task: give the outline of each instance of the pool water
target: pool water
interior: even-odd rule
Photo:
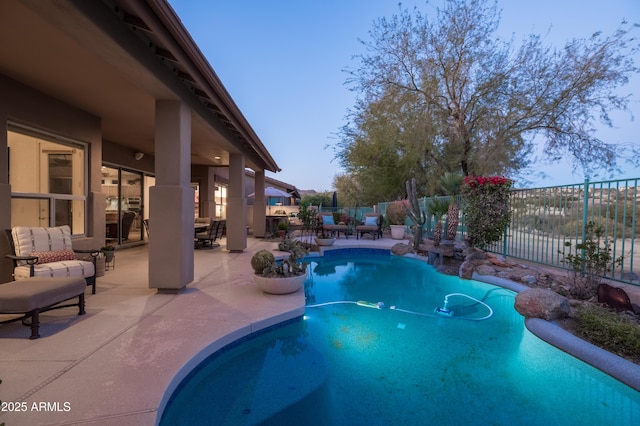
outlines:
[[[430,266],[418,260],[386,255],[322,257],[311,265],[312,273],[305,286],[307,306],[304,318],[274,328],[217,353],[190,374],[174,393],[163,414],[161,425],[247,425],[251,424],[362,425],[433,424],[462,425],[565,425],[594,424],[601,425],[640,424],[640,393],[540,340],[526,330],[522,318],[513,308],[515,293],[492,285],[439,274]],[[448,307],[453,316],[437,315],[433,309],[443,306],[445,295],[459,292],[470,297],[450,296]]]

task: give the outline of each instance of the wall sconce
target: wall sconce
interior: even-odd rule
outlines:
[[[134,155],[135,160],[140,160],[144,157],[144,153],[140,152],[135,152]]]

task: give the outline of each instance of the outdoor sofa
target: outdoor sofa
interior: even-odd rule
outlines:
[[[79,277],[84,279],[87,285],[92,286],[92,294],[96,293],[96,259],[100,250],[84,250],[74,249],[72,245],[71,231],[69,225],[54,227],[34,227],[16,226],[7,231],[10,245],[13,253],[7,256],[14,261],[13,277],[17,281],[33,277]]]

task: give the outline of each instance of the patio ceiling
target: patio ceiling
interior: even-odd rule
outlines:
[[[163,0],[50,0],[0,1],[0,74],[102,118],[103,139],[149,154],[154,155],[154,120],[156,99],[181,99],[192,108],[192,164],[221,166],[228,165],[230,152],[245,155],[247,167],[257,170],[279,171],[278,166],[242,114],[168,3]]]

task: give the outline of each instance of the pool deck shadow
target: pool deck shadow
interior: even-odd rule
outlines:
[[[281,296],[267,295],[258,290],[253,283],[250,259],[254,252],[264,248],[275,250],[277,243],[250,238],[243,254],[226,251],[224,239],[220,248],[194,251],[194,281],[178,294],[158,294],[148,286],[147,246],[142,246],[116,252],[116,267],[98,278],[97,295],[87,294],[87,315],[77,316],[77,310],[67,308],[42,314],[41,339],[29,340],[29,329],[18,322],[0,326],[0,400],[12,403],[13,411],[0,412],[0,421],[10,425],[155,425],[171,393],[188,372],[211,353],[242,337],[285,320],[301,316],[304,312],[304,292]],[[376,240],[337,239],[334,247],[364,247],[389,248],[399,241],[384,238]],[[640,377],[640,366],[632,364],[634,368],[625,372],[630,377]],[[542,321],[551,331],[560,328]]]

